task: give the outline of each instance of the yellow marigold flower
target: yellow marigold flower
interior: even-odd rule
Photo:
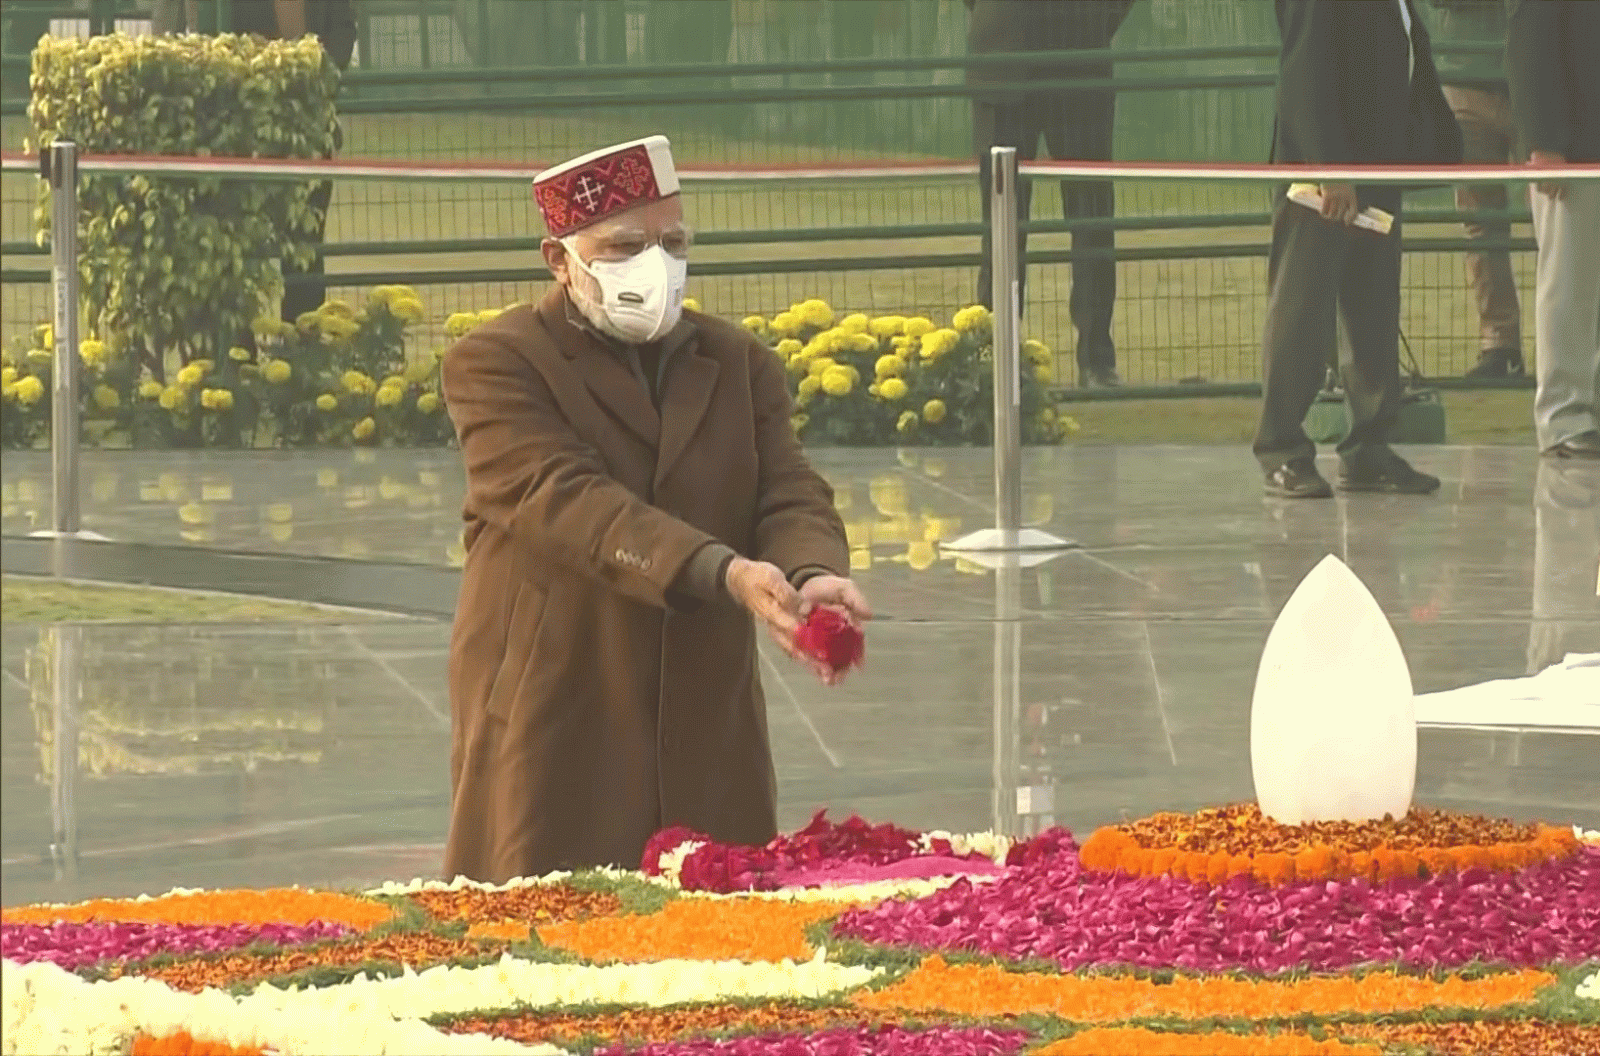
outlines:
[[[938,424],[946,418],[947,410],[945,403],[941,400],[935,399],[927,402],[923,409],[923,418],[930,424]]]
[[[386,384],[377,389],[375,400],[376,404],[381,407],[392,407],[397,406],[402,402],[405,392],[403,386]]]
[[[16,381],[18,376],[16,368],[8,365],[0,369],[0,383],[8,384],[12,384]]]
[[[796,312],[802,324],[817,328],[827,328],[833,325],[835,318],[834,310],[824,301],[820,299],[809,299],[797,306]]]
[[[1053,426],[1056,420],[1056,413],[1053,408],[1047,407],[1040,411],[1037,417],[1040,424],[1045,427]]]
[[[486,323],[494,321],[499,315],[503,314],[504,309],[491,308],[482,310],[477,314],[477,318],[480,323]]]
[[[438,395],[432,392],[426,392],[419,396],[416,403],[417,410],[422,414],[429,415],[437,411],[440,405],[440,399]]]
[[[701,312],[701,306],[697,299],[692,297],[685,297],[683,300],[683,308],[688,311]]]
[[[767,321],[762,315],[751,315],[744,318],[741,322],[741,326],[745,329],[753,333],[757,333],[763,330],[767,327]]]
[[[866,333],[848,335],[846,345],[849,351],[863,354],[877,351],[879,344],[878,338]]]
[[[811,360],[808,365],[808,373],[813,377],[821,377],[827,370],[836,366],[836,362],[832,359],[826,356],[820,356]]]
[[[977,304],[961,309],[955,313],[952,322],[954,329],[960,332],[971,332],[991,323],[992,314],[989,309],[981,304]]]
[[[1079,432],[1080,428],[1080,424],[1072,417],[1063,415],[1058,418],[1057,425],[1060,436],[1065,437]]]
[[[801,323],[797,314],[792,311],[778,313],[774,318],[771,325],[774,331],[783,336],[791,337],[798,333]]]
[[[33,348],[27,354],[27,360],[31,363],[39,365],[47,365],[53,362],[54,357],[52,352],[48,350],[40,348]]]
[[[309,311],[298,316],[295,323],[296,328],[302,332],[309,333],[319,328],[322,318],[318,311]]]
[[[902,433],[909,433],[915,429],[919,421],[918,415],[915,411],[907,410],[900,415],[896,426],[897,430]]]
[[[869,330],[873,335],[883,339],[899,335],[903,332],[907,321],[904,316],[881,316],[871,320]]]
[[[94,388],[92,395],[95,404],[104,411],[114,409],[120,405],[120,396],[115,389],[107,385],[99,385]]]
[[[476,327],[479,321],[477,315],[473,313],[456,312],[451,314],[447,319],[445,325],[446,332],[452,337],[458,338],[468,333]]]
[[[39,378],[30,375],[20,378],[15,384],[14,395],[17,402],[23,405],[31,405],[36,403],[44,396],[44,387]]]
[[[163,391],[163,387],[161,383],[152,379],[147,379],[140,384],[138,391],[139,396],[144,399],[159,399]]]
[[[388,308],[391,314],[405,323],[410,324],[421,322],[426,317],[426,312],[421,300],[413,296],[402,296],[394,299],[389,303]]]
[[[368,395],[376,391],[377,386],[373,379],[360,371],[348,370],[341,376],[341,385],[347,392],[357,395]]]
[[[857,334],[864,334],[868,332],[871,323],[868,316],[863,313],[854,313],[847,316],[839,322],[838,327],[843,333],[852,335]]]
[[[427,360],[419,360],[409,363],[403,371],[402,378],[407,384],[421,384],[431,379],[434,375],[436,368],[436,364]]]
[[[376,428],[374,419],[367,416],[353,426],[351,432],[353,437],[358,441],[369,439],[374,435]]]
[[[852,391],[855,381],[850,371],[840,367],[833,367],[824,372],[821,379],[823,391],[831,396],[840,397],[847,395]]]
[[[36,327],[34,333],[35,344],[46,350],[54,350],[54,334],[53,325],[49,323],[43,323]]]
[[[801,342],[793,338],[786,338],[778,342],[776,348],[776,352],[785,357],[791,357],[802,351],[803,346]]]
[[[229,349],[228,355],[231,360],[242,363],[250,360],[252,355],[250,351],[242,347],[235,346]]]
[[[940,329],[924,335],[921,340],[921,353],[922,357],[931,361],[936,360],[954,349],[961,339],[958,331],[947,329]]]
[[[202,365],[202,361],[194,361],[180,369],[175,378],[176,385],[185,388],[191,388],[202,383],[207,373],[206,367]]]
[[[82,362],[88,367],[97,369],[103,366],[107,359],[107,350],[104,342],[94,339],[87,339],[80,342],[79,350]]]
[[[1053,381],[1055,377],[1054,369],[1052,364],[1046,362],[1035,365],[1034,372],[1038,381],[1042,383],[1049,383]]]
[[[337,396],[325,393],[318,396],[315,402],[318,409],[324,412],[332,412],[337,408],[338,404]]]
[[[1052,350],[1042,342],[1034,339],[1028,339],[1022,343],[1022,352],[1032,361],[1036,363],[1049,361],[1053,355]]]
[[[268,316],[260,316],[251,323],[251,331],[259,337],[275,337],[282,336],[292,328],[280,319]]]
[[[12,381],[0,381],[0,399],[7,400],[15,400],[17,387],[16,383]]]
[[[809,416],[802,413],[791,416],[791,424],[795,432],[798,434],[805,428],[809,421]]]
[[[887,354],[878,358],[875,364],[875,373],[878,378],[900,377],[904,372],[906,364],[900,357],[892,354]]]
[[[358,324],[352,320],[333,317],[325,317],[319,323],[320,331],[324,340],[337,342],[347,340],[355,335],[360,328]]]
[[[184,391],[176,386],[168,386],[162,390],[158,398],[159,405],[164,409],[170,411],[176,410],[179,405],[184,399]]]
[[[355,317],[355,311],[350,305],[341,300],[329,300],[313,313],[321,317],[320,322],[336,319],[346,321],[352,321]],[[377,289],[384,289],[382,286]]]
[[[903,332],[908,337],[915,339],[936,330],[935,324],[925,317],[915,317],[906,321]]]
[[[895,401],[905,398],[909,391],[907,384],[898,377],[890,377],[879,383],[879,393],[886,400]]]
[[[823,387],[819,375],[809,375],[801,380],[798,386],[798,393],[801,398],[808,398],[816,394]]]
[[[234,404],[234,394],[228,389],[207,389],[202,392],[201,399],[202,406],[208,409],[222,411],[230,409]]]
[[[290,363],[280,359],[271,359],[262,368],[263,377],[271,384],[283,384],[289,381],[292,375],[292,367]]]

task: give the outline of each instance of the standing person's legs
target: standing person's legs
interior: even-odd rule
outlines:
[[[1321,219],[1316,212],[1288,201],[1280,193],[1273,219],[1268,276],[1269,298],[1262,342],[1263,398],[1253,450],[1268,479],[1269,492],[1291,496],[1324,497],[1331,492],[1314,470],[1315,447],[1302,426],[1326,373],[1336,338],[1339,285],[1329,277],[1340,275],[1351,233],[1342,225]],[[1295,468],[1294,479],[1304,481],[1306,487],[1274,486],[1273,477],[1287,466]]]
[[[326,300],[325,265],[321,254],[326,228],[327,212],[330,205],[334,186],[332,181],[321,181],[315,185],[310,196],[310,204],[317,218],[311,240],[318,255],[303,269],[286,260],[281,264],[285,282],[285,290],[282,302],[281,315],[285,322],[293,323],[303,314],[319,309]],[[291,284],[290,280],[296,276],[308,276],[313,282]]]
[[[1600,457],[1600,373],[1600,180],[1566,180],[1559,201],[1535,189],[1530,192],[1535,233],[1538,245],[1535,320],[1536,367],[1535,426],[1541,452],[1580,457]]]
[[[1402,212],[1399,194],[1381,197],[1373,204],[1394,214],[1394,225],[1387,235],[1352,229],[1348,250],[1337,279],[1340,285],[1340,314],[1346,338],[1340,361],[1351,429],[1338,447],[1341,462],[1338,484],[1341,490],[1430,495],[1440,487],[1439,478],[1415,470],[1389,446],[1398,421],[1402,394],[1399,366],[1399,336]]]
[[[974,145],[978,160],[982,218],[982,252],[975,302],[993,309],[991,253],[992,248],[990,150],[998,145],[1016,147],[1018,163],[1035,159],[1040,135],[1038,108],[1032,97],[994,102],[975,100],[973,107],[973,125]],[[1025,311],[1026,261],[1027,232],[1018,231],[1018,250],[1019,311]],[[1019,177],[1016,196],[1018,223],[1026,223],[1030,215],[1031,197],[1031,180]]]
[[[1077,334],[1077,362],[1081,384],[1117,385],[1115,346],[1111,334],[1117,283],[1117,265],[1114,257],[1115,231],[1109,227],[1072,232],[1073,257],[1070,311]],[[1055,160],[1112,160],[1115,117],[1115,93],[1108,91],[1071,92],[1059,98],[1045,133],[1050,156]],[[1115,187],[1111,181],[1062,180],[1061,187],[1063,215],[1068,221],[1110,219],[1115,213]]]
[[[1523,373],[1518,292],[1508,250],[1491,249],[1466,253],[1467,276],[1475,296],[1480,331],[1479,360],[1467,373],[1473,377],[1501,377]],[[1508,98],[1502,93],[1480,88],[1451,86],[1443,90],[1463,130],[1466,163],[1504,164],[1512,155],[1515,138]],[[1509,205],[1506,184],[1458,185],[1455,194],[1456,207],[1463,211],[1505,211]],[[1510,237],[1509,221],[1467,221],[1464,226],[1470,239],[1502,241]]]

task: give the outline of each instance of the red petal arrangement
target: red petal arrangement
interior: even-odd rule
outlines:
[[[861,665],[865,654],[863,633],[848,618],[834,609],[819,606],[813,609],[796,634],[796,645],[808,656],[828,665],[836,674]]]

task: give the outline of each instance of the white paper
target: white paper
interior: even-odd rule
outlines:
[[[1385,211],[1369,206],[1358,214],[1353,226],[1362,228],[1386,235],[1392,230],[1393,216]],[[1295,183],[1290,186],[1288,196],[1290,200],[1320,213],[1323,203],[1323,197],[1317,184],[1307,183]]]

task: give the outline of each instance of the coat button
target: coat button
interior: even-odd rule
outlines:
[[[645,558],[640,562],[639,566],[642,571],[648,572],[652,566],[653,563],[651,559]]]
[[[627,563],[628,557],[627,552],[621,549],[619,549],[615,552],[614,559],[620,563]]]

